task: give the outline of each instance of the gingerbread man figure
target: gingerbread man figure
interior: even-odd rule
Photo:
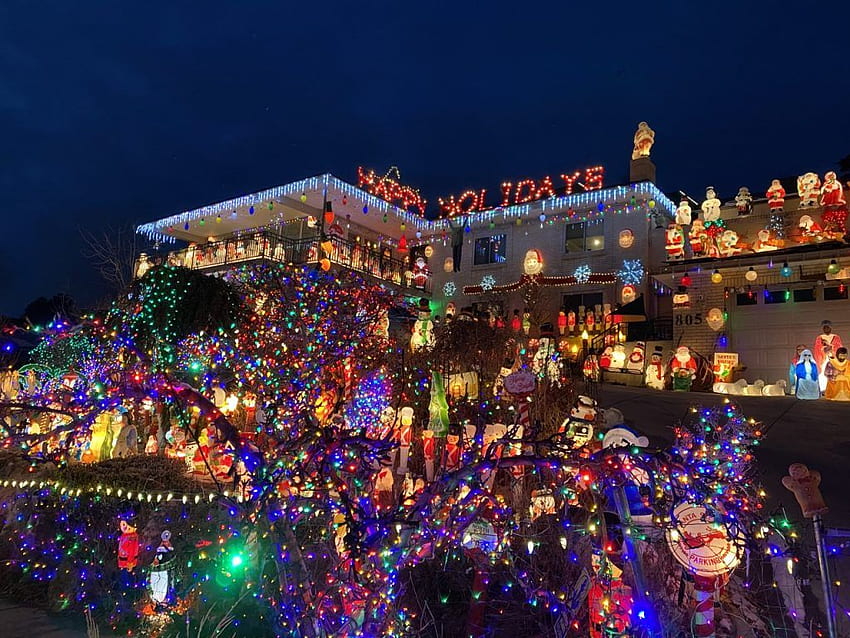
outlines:
[[[785,488],[794,493],[796,499],[801,507],[804,517],[809,518],[826,513],[828,509],[821,494],[819,487],[821,476],[818,471],[809,469],[805,464],[795,463],[788,467],[789,476],[783,477],[782,482]]]

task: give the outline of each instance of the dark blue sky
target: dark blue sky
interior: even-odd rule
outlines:
[[[0,311],[17,315],[32,298],[66,291],[88,304],[102,292],[96,275],[81,254],[79,231],[146,221],[226,198],[327,171],[353,181],[358,163],[379,169],[398,164],[407,183],[422,188],[429,200],[473,186],[496,190],[503,178],[537,177],[598,163],[607,165],[609,183],[625,180],[635,123],[646,119],[658,133],[653,155],[662,189],[686,188],[699,197],[707,184],[729,194],[742,184],[762,193],[771,178],[813,170],[822,174],[850,151],[850,12],[839,3],[760,2],[571,3],[373,2],[100,2],[40,2],[9,0],[0,4],[0,175],[6,230],[0,249]]]

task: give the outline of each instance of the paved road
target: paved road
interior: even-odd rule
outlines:
[[[800,510],[792,494],[781,485],[781,477],[786,474],[788,465],[793,462],[801,462],[822,473],[822,493],[831,509],[825,520],[828,527],[850,528],[850,460],[850,403],[831,402],[826,400],[802,401],[792,397],[728,397],[741,407],[745,415],[763,423],[765,434],[764,441],[755,451],[762,474],[762,482],[769,496],[768,507],[772,508],[781,503],[785,505],[792,519],[800,518]],[[601,385],[599,393],[599,404],[603,407],[615,407],[621,410],[626,420],[648,437],[653,445],[664,445],[672,440],[671,424],[683,417],[692,405],[715,405],[723,401],[723,397],[715,394],[670,392],[610,385]]]

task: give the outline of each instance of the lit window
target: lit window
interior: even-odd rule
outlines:
[[[600,250],[605,249],[604,224],[604,220],[596,220],[592,221],[574,223],[566,225],[565,252],[572,253]]]
[[[502,263],[506,261],[506,234],[499,234],[491,236],[482,237],[475,240],[474,249],[474,265],[480,265]]]

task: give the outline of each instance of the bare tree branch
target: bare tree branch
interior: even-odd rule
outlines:
[[[116,291],[123,291],[132,283],[134,266],[137,254],[137,237],[132,227],[123,226],[116,228],[108,227],[96,234],[84,229],[80,229],[80,234],[86,246],[83,252],[83,256],[90,260],[93,266],[103,279]]]

